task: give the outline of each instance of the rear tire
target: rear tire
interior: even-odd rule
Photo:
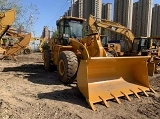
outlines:
[[[74,52],[70,51],[62,51],[59,56],[58,63],[58,68],[57,66],[58,70],[58,73],[61,81],[66,84],[73,83],[73,82],[75,79],[77,75],[78,65],[78,61],[77,57]]]

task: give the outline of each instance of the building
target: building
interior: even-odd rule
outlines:
[[[151,28],[152,12],[152,6],[153,0],[140,0],[136,3],[135,3],[133,8],[135,9],[133,10],[134,12],[132,24],[133,28],[133,33],[134,33],[136,37],[144,36],[149,37],[151,34]]]
[[[102,8],[102,0],[88,0],[90,1],[84,0],[73,0],[72,5],[73,6],[69,8],[68,12],[66,12],[65,11],[64,16],[68,15],[69,16],[78,17],[88,19],[89,15],[91,14],[97,18],[101,18],[102,14],[101,16]]]
[[[40,37],[48,39],[50,38],[50,32],[47,26],[44,26],[42,33],[42,36]]]
[[[112,4],[110,3],[104,4],[103,2],[102,7],[102,17],[101,15],[102,19],[105,19],[111,21],[112,19]],[[107,30],[103,28],[101,28],[101,34],[105,35],[109,38],[107,39],[111,39],[111,37],[112,33],[111,35],[112,32]]]
[[[83,16],[83,0],[78,0],[77,1],[76,0],[72,6],[73,8],[72,14],[73,12],[72,16],[82,18]]]
[[[160,5],[159,4],[155,4],[152,10],[152,21],[151,32],[151,36],[156,37],[156,36],[160,36]]]
[[[101,18],[102,6],[102,0],[92,0],[86,1],[88,0],[83,0],[83,18],[88,19],[88,18],[90,14],[96,17],[97,18]]]
[[[138,6],[139,2],[135,2],[134,4],[133,2],[133,11],[132,24],[132,31],[136,37],[137,35],[138,37],[138,33],[139,34],[137,29],[138,27],[138,16],[137,18],[138,12]]]
[[[91,6],[92,4],[91,9],[91,14],[97,18],[101,18],[102,6],[102,0],[91,0]]]
[[[133,0],[114,0],[114,16],[113,21],[116,22],[120,23],[120,24],[125,26],[130,29],[132,28],[132,16],[133,4]]]
[[[102,7],[102,19],[106,19],[111,21],[112,17],[112,4],[110,3],[104,4],[103,2]]]
[[[132,18],[133,4],[133,0],[114,0],[114,14],[113,21],[118,23],[128,28],[129,29],[133,28],[132,27]],[[118,40],[122,39],[122,36],[120,35],[116,35],[118,34],[113,33],[113,38],[111,39],[115,39]]]

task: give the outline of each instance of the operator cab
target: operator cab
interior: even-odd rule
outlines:
[[[83,34],[83,25],[85,20],[81,18],[71,17],[65,17],[61,18],[61,19],[57,21],[57,27],[59,36],[58,37],[58,44],[68,45],[69,43],[69,38],[80,39],[82,38]]]
[[[142,54],[143,55],[148,55],[149,52],[153,53],[151,52],[157,52],[157,46],[159,46],[159,41],[156,39],[148,37],[141,37],[139,38],[135,38],[133,44],[132,52],[138,54],[140,51]]]
[[[150,42],[149,38],[145,37],[141,37],[143,38],[135,38],[133,44],[133,52],[136,52],[134,53],[139,52],[143,50],[146,50],[150,48]]]

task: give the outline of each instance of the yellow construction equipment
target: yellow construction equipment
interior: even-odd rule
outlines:
[[[160,38],[145,37],[135,38],[135,37],[131,30],[120,24],[110,21],[104,19],[100,20],[95,20],[95,19],[92,15],[90,18],[90,30],[94,33],[98,32],[99,31],[98,28],[99,27],[103,28],[116,33],[123,35],[126,39],[124,39],[125,45],[123,45],[125,50],[126,51],[122,52],[120,47],[122,47],[122,46],[119,42],[119,45],[115,43],[109,43],[109,42],[105,40],[105,45],[107,45],[107,48],[104,48],[108,50],[110,47],[111,51],[115,51],[113,52],[109,52],[112,53],[114,57],[115,56],[150,56],[150,57],[148,61],[148,72],[149,76],[153,76],[155,71],[156,73],[157,71],[157,63],[158,65],[160,61],[158,53],[159,54],[160,54],[159,45],[157,40],[160,39]],[[118,55],[114,55],[115,53],[120,54]]]
[[[121,56],[124,54],[121,50],[121,46],[119,42],[116,42],[119,40],[114,41],[110,42],[112,41],[109,41],[107,36],[105,35],[100,35],[101,41],[102,41],[102,45],[104,48],[109,54],[107,54],[114,57]]]
[[[12,10],[9,10],[5,12],[0,12],[0,40],[3,36],[13,23],[15,19],[16,14],[14,9],[10,9]],[[4,49],[0,46],[0,53],[3,53],[7,50]]]
[[[44,44],[46,40],[46,38],[42,38],[41,37],[40,42],[39,48],[40,52],[43,52],[43,48],[42,47]]]
[[[7,57],[11,57],[15,60],[17,60],[15,57],[17,52],[21,51],[22,50],[26,51],[24,50],[28,48],[29,47],[27,47],[30,41],[31,37],[31,33],[27,33],[29,34],[22,35],[18,35],[19,39],[18,42],[15,43],[11,46],[6,47],[6,51],[3,58],[1,59],[3,60],[9,58]],[[27,53],[29,52],[28,50]]]
[[[132,48],[132,52],[133,54],[137,54],[143,56],[151,56],[151,58],[147,61],[151,64],[148,64],[150,72],[149,70],[149,72],[150,74],[148,75],[153,76],[155,71],[155,73],[158,73],[158,66],[160,62],[160,37],[137,37],[139,38],[135,38],[133,42]]]
[[[31,34],[20,35],[17,33],[13,32],[10,28],[10,27],[13,23],[15,19],[16,15],[16,13],[14,9],[10,9],[12,10],[9,10],[5,12],[0,12],[0,38],[1,40],[0,53],[3,53],[4,55],[5,56],[1,59],[4,59],[10,56],[14,57],[15,53],[22,49],[24,49],[25,53],[29,51],[27,46],[29,43]],[[11,37],[11,39],[9,40],[10,43],[8,45],[3,42],[3,38],[2,38],[4,35],[5,34]],[[12,38],[13,38],[17,38],[21,40],[16,43],[17,44],[11,43],[12,40],[13,42]],[[9,39],[5,39],[6,42]]]
[[[90,14],[90,18],[89,25],[91,26],[90,29],[92,32],[93,33],[95,33],[99,31],[98,28],[99,27],[103,28],[116,33],[119,34],[123,35],[126,39],[124,39],[126,44],[124,45],[127,47],[123,54],[129,54],[129,56],[132,51],[132,44],[134,40],[135,36],[134,38],[134,35],[131,30],[120,24],[115,22],[111,21],[105,19],[97,20],[91,15]],[[108,40],[107,43],[108,45]]]
[[[18,33],[17,32],[17,31],[12,30],[14,29],[8,29],[10,30],[6,31],[6,36],[8,36],[12,39],[9,40],[9,47],[13,46],[14,44],[13,38],[14,40],[15,38],[18,39],[18,43],[20,41],[25,37],[26,33],[25,33],[22,35]],[[28,40],[29,42],[31,38],[29,37],[27,38],[30,38],[25,41],[28,42],[26,47],[22,49],[24,50],[20,52],[23,52],[23,54],[30,54],[31,53],[31,49],[29,45],[29,44]],[[17,42],[16,40],[15,44]],[[6,46],[6,48],[7,48],[7,47]]]
[[[109,57],[106,51],[102,45],[100,34],[97,32],[83,36],[83,29],[85,29],[83,25],[85,21],[84,19],[73,17],[63,17],[57,21],[57,27],[59,35],[57,39],[50,40],[47,47],[43,50],[44,68],[48,71],[52,66],[57,67],[57,71],[59,75],[59,79],[64,83],[72,83],[76,78],[77,82],[77,85],[80,91],[84,96],[86,100],[93,110],[96,110],[94,103],[103,102],[108,108],[109,106],[106,100],[114,99],[120,104],[119,96],[120,97],[124,96],[130,101],[129,95],[132,94],[136,95],[139,98],[138,92],[143,92],[147,97],[148,95],[146,91],[154,91],[149,84],[147,66],[147,61],[150,57],[149,56],[119,57]],[[91,24],[91,17],[89,17],[89,26],[92,27]]]

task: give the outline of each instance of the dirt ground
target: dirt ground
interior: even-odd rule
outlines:
[[[128,101],[124,98],[120,98],[122,104],[117,104],[114,100],[108,101],[110,107],[106,108],[103,104],[99,103],[95,104],[97,111],[92,111],[85,100],[85,99],[76,86],[76,83],[69,85],[64,85],[59,81],[58,76],[56,72],[46,72],[43,68],[43,62],[41,58],[41,53],[33,53],[29,55],[18,55],[18,61],[14,61],[10,60],[0,61],[0,71],[1,69],[0,76],[0,119],[90,119],[150,119],[160,119],[160,74],[157,74],[153,77],[149,77],[151,86],[158,94],[153,93],[148,91],[149,97],[147,97],[140,93],[140,99],[136,98],[134,95],[130,97],[132,101]]]

